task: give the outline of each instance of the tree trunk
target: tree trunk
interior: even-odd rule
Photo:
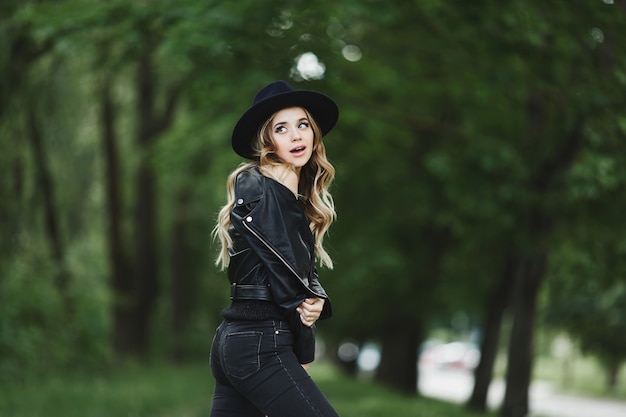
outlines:
[[[140,155],[135,186],[136,197],[134,222],[135,230],[134,240],[135,244],[133,268],[134,280],[134,290],[133,297],[135,301],[133,316],[134,320],[133,345],[136,354],[140,356],[146,353],[149,345],[149,335],[152,317],[160,290],[159,269],[159,247],[157,229],[157,178],[151,163],[150,157],[153,146],[159,135],[171,125],[179,89],[172,89],[166,97],[163,113],[158,115],[155,109],[155,90],[157,85],[152,60],[152,50],[146,45],[147,51],[139,60],[136,74],[137,92],[136,110],[138,118],[136,139]]]
[[[56,274],[55,283],[58,290],[64,299],[68,311],[71,310],[71,306],[69,294],[69,275],[65,266],[65,248],[62,241],[61,233],[59,223],[59,215],[55,200],[55,190],[51,172],[45,156],[46,155],[39,123],[34,110],[31,106],[27,112],[28,118],[29,137],[33,153],[33,157],[36,168],[37,184],[43,199],[44,208],[45,228],[50,246],[51,254],[58,268]]]
[[[376,380],[407,394],[414,395],[418,394],[419,380],[419,348],[425,337],[425,316],[427,309],[421,306],[421,311],[413,311],[406,313],[399,310],[388,312],[381,331],[381,361],[376,374]],[[435,227],[431,224],[424,224],[417,231],[411,228],[407,228],[397,232],[399,242],[413,242],[416,235],[428,242],[428,250],[419,251],[411,244],[402,244],[403,256],[407,259],[412,259],[415,266],[414,274],[418,277],[429,277],[425,279],[414,279],[406,293],[427,299],[439,284],[441,273],[442,260],[452,241],[451,235],[448,230]],[[410,302],[415,302],[415,296]],[[423,305],[428,304],[425,299]]]
[[[506,262],[498,281],[494,283],[485,302],[486,307],[485,320],[483,328],[483,337],[481,343],[481,357],[478,365],[474,371],[474,387],[470,398],[467,404],[467,408],[471,410],[483,412],[487,410],[488,391],[492,380],[493,372],[493,368],[496,360],[502,320],[505,310],[510,303],[511,291],[513,280],[513,272],[515,264],[514,258],[510,257]]]
[[[506,388],[503,405],[500,413],[500,417],[523,417],[527,415],[529,410],[529,391],[532,369],[533,338],[536,310],[536,299],[546,271],[547,256],[544,252],[534,255],[520,258],[514,278],[514,287],[512,303],[513,311],[513,326],[510,340],[508,358],[509,358],[506,379]]]
[[[188,228],[187,215],[187,209],[190,198],[190,190],[182,190],[177,197],[177,209],[173,225],[171,253],[171,306],[172,314],[171,321],[174,343],[172,354],[174,361],[181,362],[184,358],[184,353],[182,339],[195,303],[194,295],[195,283],[190,256],[192,252],[187,243],[187,232]]]
[[[148,161],[142,161],[137,174],[136,182],[135,231],[134,273],[135,281],[134,293],[135,307],[133,314],[134,322],[133,346],[136,354],[140,356],[146,353],[149,343],[149,333],[152,316],[159,292],[158,262],[159,263],[156,227],[156,180]]]
[[[552,139],[561,141],[554,146],[550,157],[546,157],[538,167],[527,186],[537,198],[537,203],[527,209],[525,222],[521,225],[520,230],[527,230],[527,240],[533,243],[534,252],[520,255],[516,272],[512,298],[513,326],[509,343],[508,362],[505,397],[500,413],[501,417],[519,417],[526,416],[529,410],[528,401],[532,368],[533,338],[536,309],[536,300],[547,269],[547,256],[546,239],[552,232],[554,221],[550,206],[545,204],[558,191],[562,190],[564,182],[563,177],[573,164],[580,152],[582,145],[584,120],[579,118],[567,133]],[[528,131],[526,135],[530,142],[528,146],[535,146],[537,140],[548,137],[547,128],[547,120],[551,110],[545,92],[532,90],[527,103]]]
[[[106,206],[106,214],[108,223],[107,234],[107,242],[113,297],[113,318],[112,341],[114,349],[118,356],[123,357],[131,353],[133,332],[132,322],[133,312],[132,305],[133,299],[132,290],[133,286],[122,228],[123,219],[122,214],[122,203],[120,185],[121,173],[115,129],[115,108],[111,94],[111,79],[106,79],[101,92],[101,109],[100,118],[105,164]]]
[[[617,361],[613,361],[607,368],[607,390],[610,392],[615,392],[618,382],[619,373],[621,365],[621,362]]]
[[[383,326],[382,332],[381,359],[376,375],[377,381],[408,395],[416,395],[418,376],[418,348],[424,336],[423,325],[413,319],[405,317],[399,314],[389,314]]]
[[[135,182],[134,241],[135,245],[134,252],[133,270],[135,282],[133,297],[135,301],[133,345],[135,352],[140,356],[148,349],[150,321],[159,291],[158,268],[158,251],[156,227],[156,179],[149,158],[151,147],[153,140],[152,127],[154,120],[153,110],[154,94],[154,79],[150,54],[145,54],[138,63],[137,74],[137,102],[138,129],[136,137],[140,159]]]

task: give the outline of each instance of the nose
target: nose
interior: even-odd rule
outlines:
[[[295,130],[291,138],[291,141],[294,142],[301,140],[301,136],[299,131],[297,130]]]

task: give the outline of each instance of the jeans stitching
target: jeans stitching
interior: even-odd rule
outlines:
[[[318,416],[323,417],[322,411],[317,408],[309,399],[305,394],[289,370],[284,364],[280,356],[277,352],[277,333],[278,329],[276,329],[276,325],[274,322],[274,341],[275,353],[278,360],[281,366],[289,377],[305,402],[309,405],[310,409],[314,411]]]

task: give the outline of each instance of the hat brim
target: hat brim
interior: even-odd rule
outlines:
[[[314,91],[296,90],[272,96],[255,104],[244,113],[234,127],[232,137],[232,146],[236,153],[245,158],[250,159],[254,157],[251,145],[261,126],[272,115],[282,109],[290,107],[303,107],[309,112],[319,126],[323,136],[330,132],[337,122],[339,112],[336,103],[325,95]]]

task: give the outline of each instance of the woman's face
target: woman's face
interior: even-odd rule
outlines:
[[[297,169],[301,168],[310,160],[313,150],[314,134],[311,123],[303,109],[299,107],[292,107],[283,109],[276,113],[270,123],[271,136],[276,149],[276,155],[284,162],[293,166]]]

